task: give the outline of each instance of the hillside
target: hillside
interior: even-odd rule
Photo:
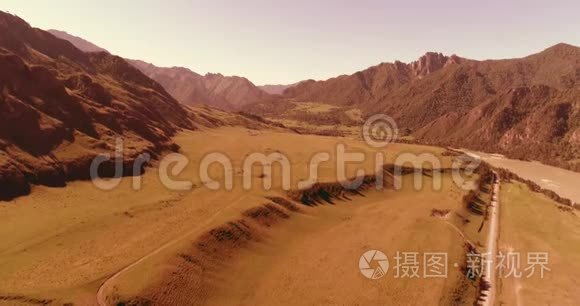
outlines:
[[[439,53],[427,53],[414,63],[406,64],[401,62],[389,63],[382,63],[351,75],[343,75],[323,81],[317,81],[311,80],[303,81],[284,91],[284,96],[300,100],[327,103],[344,106],[363,105],[373,103],[396,89],[414,80],[419,80],[432,73],[444,67],[466,61],[456,56],[447,57]]]
[[[87,52],[108,52],[107,50],[96,45],[80,37],[75,36],[70,34],[66,32],[52,29],[46,31],[57,37],[71,42],[74,46],[82,51]]]
[[[132,167],[133,161],[142,153],[149,153],[154,157],[164,150],[177,150],[178,146],[173,143],[172,136],[182,129],[194,129],[199,126],[217,126],[235,122],[243,123],[251,120],[205,108],[191,109],[182,105],[169,95],[162,86],[152,80],[121,58],[105,52],[86,53],[76,48],[69,42],[58,38],[47,32],[32,27],[22,19],[0,11],[0,113],[3,117],[0,121],[0,201],[31,192],[31,183],[52,186],[64,186],[68,180],[89,179],[89,167],[94,157],[100,154],[114,152],[116,139],[122,137],[124,144],[123,158],[125,175],[137,174]],[[101,167],[102,175],[111,176],[115,165],[110,162]]]
[[[427,53],[417,61],[409,64],[398,62],[381,64],[351,75],[341,76],[324,81],[305,81],[285,91],[283,96],[300,101],[308,101],[360,108],[366,116],[377,113],[384,113],[393,117],[401,128],[409,129],[418,141],[430,144],[463,147],[490,152],[504,153],[512,157],[538,160],[566,168],[579,169],[580,145],[580,48],[564,44],[560,44],[533,55],[519,59],[477,61],[434,53]]]
[[[180,102],[187,105],[193,105],[204,104],[220,108],[226,110],[238,110],[246,105],[257,102],[271,99],[270,95],[257,87],[246,78],[235,76],[224,76],[218,73],[217,74],[209,73],[205,75],[198,74],[186,68],[180,67],[165,68],[156,66],[139,60],[130,60],[128,61],[144,73],[164,86],[168,92]]]
[[[201,75],[183,67],[158,67],[144,61],[125,59],[131,64],[137,68],[146,75],[160,84],[165,88],[167,92],[180,102],[187,105],[198,105],[203,104],[227,110],[239,110],[245,105],[261,101],[273,99],[267,92],[262,90],[245,78],[236,76],[224,76],[218,73],[217,74],[209,73],[205,75]],[[81,38],[74,36],[62,31],[50,30],[52,34],[62,39],[67,40],[81,50],[87,52],[104,51],[106,50],[93,44]]]

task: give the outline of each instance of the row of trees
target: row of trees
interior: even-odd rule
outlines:
[[[500,168],[496,170],[502,179],[508,182],[512,181],[517,181],[527,185],[528,188],[534,192],[542,193],[551,199],[560,204],[568,206],[576,206],[576,204],[571,200],[567,198],[562,197],[555,192],[551,190],[543,188],[536,183],[530,180],[523,178],[512,172],[504,168]]]

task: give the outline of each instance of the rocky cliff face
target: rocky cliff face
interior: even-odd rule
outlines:
[[[424,55],[420,57],[417,61],[413,62],[409,65],[413,76],[420,78],[422,78],[448,65],[459,64],[462,59],[455,55],[449,57],[439,53],[429,52]]]

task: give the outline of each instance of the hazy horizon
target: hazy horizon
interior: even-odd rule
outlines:
[[[200,74],[211,73],[242,76],[259,85],[270,84],[289,84],[308,79],[325,79],[344,74],[349,74],[383,62],[403,61],[410,62],[429,51],[481,60],[521,57],[535,53],[561,42],[580,46],[580,36],[575,32],[580,26],[580,20],[575,15],[580,9],[580,4],[573,1],[561,1],[542,3],[489,1],[484,3],[467,3],[447,0],[437,3],[378,1],[339,2],[321,1],[314,3],[299,1],[291,3],[268,1],[224,2],[177,1],[169,5],[153,1],[143,1],[139,4],[121,3],[107,0],[96,3],[65,0],[56,5],[50,2],[5,0],[0,9],[17,15],[37,28],[62,30],[85,39],[119,56],[146,61],[164,67],[177,66],[186,67]]]

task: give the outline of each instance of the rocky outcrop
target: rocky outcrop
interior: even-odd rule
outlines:
[[[429,52],[424,55],[420,57],[417,61],[411,63],[410,66],[414,76],[421,78],[426,76],[448,65],[459,64],[461,59],[457,56],[453,55],[449,57],[442,54],[442,53]]]

